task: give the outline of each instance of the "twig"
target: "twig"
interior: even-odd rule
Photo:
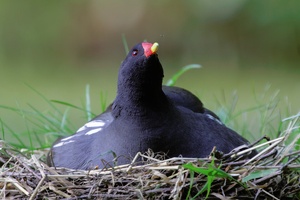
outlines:
[[[1,177],[0,180],[4,182],[9,182],[13,184],[16,188],[27,196],[29,196],[29,192],[27,191],[20,185],[18,181],[13,178],[9,177],[7,177],[1,180]]]
[[[47,176],[45,174],[39,162],[33,154],[32,156],[31,156],[35,165],[36,165],[42,176],[42,177],[35,189],[29,199],[29,200],[33,200],[37,194],[40,188],[44,182]]]
[[[281,143],[284,138],[285,137],[282,137],[275,139],[271,141],[267,142],[261,145],[267,145],[265,144],[274,143],[272,144],[267,148],[258,153],[257,155],[247,161],[244,165],[244,166],[248,164],[262,155],[266,152],[272,149],[278,145],[280,143]],[[259,144],[258,146],[260,146]]]
[[[275,200],[281,200],[277,198],[276,197],[265,190],[263,189],[261,189],[262,191],[271,197]]]

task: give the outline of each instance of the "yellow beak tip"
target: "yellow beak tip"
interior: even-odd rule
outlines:
[[[156,41],[155,44],[154,42],[151,48],[152,53],[156,53],[158,50],[159,45]]]

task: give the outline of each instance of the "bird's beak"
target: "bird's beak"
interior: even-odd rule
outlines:
[[[152,54],[157,53],[159,45],[156,41],[152,46],[151,49]]]
[[[153,43],[149,43],[146,42],[142,43],[142,45],[144,50],[144,54],[147,58],[152,55],[157,53],[159,44],[155,42],[156,43],[151,44]]]

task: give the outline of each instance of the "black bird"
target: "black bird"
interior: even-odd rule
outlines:
[[[170,157],[181,155],[185,157],[205,157],[209,155],[215,145],[218,151],[227,153],[236,147],[248,143],[245,139],[235,132],[225,126],[213,112],[204,108],[202,102],[194,95],[188,91],[181,88],[162,86],[164,72],[157,55],[158,43],[153,44],[144,42],[133,47],[121,65],[118,77],[118,82],[117,95],[114,101],[106,111],[81,127],[74,135],[57,140],[53,145],[48,156],[48,164],[57,167],[63,167],[77,169],[92,169],[97,166],[101,168],[107,165],[111,166],[130,163],[130,160],[139,152],[145,152],[149,148],[156,152],[165,152]]]

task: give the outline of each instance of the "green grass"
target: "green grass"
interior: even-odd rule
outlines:
[[[0,108],[6,109],[16,113],[20,116],[20,123],[24,122],[26,126],[26,130],[21,133],[17,133],[13,131],[14,130],[1,120],[2,134],[2,139],[5,140],[7,134],[11,134],[15,140],[15,142],[10,142],[10,144],[18,148],[23,148],[31,150],[41,149],[50,147],[56,138],[72,134],[76,130],[77,126],[72,123],[70,119],[69,113],[70,109],[76,109],[83,112],[87,122],[97,115],[91,112],[91,107],[89,85],[86,86],[86,90],[85,94],[86,98],[84,106],[78,106],[65,102],[57,100],[50,100],[46,98],[43,94],[36,90],[32,86],[26,85],[44,101],[47,103],[50,108],[50,110],[46,112],[45,111],[41,111],[32,105],[28,103],[29,110],[26,109],[9,107],[0,104]],[[57,107],[57,105],[63,105],[65,108],[62,110]],[[105,102],[103,102],[102,107],[105,107]],[[25,137],[28,139],[24,141]]]
[[[189,190],[187,195],[186,200],[190,199],[190,200],[194,200],[195,199],[200,195],[206,191],[207,191],[205,199],[209,196],[213,182],[216,178],[226,178],[226,179],[234,181],[239,184],[245,188],[246,186],[242,183],[232,177],[231,175],[220,169],[221,165],[221,164],[217,167],[216,167],[214,162],[214,158],[212,158],[212,160],[208,165],[207,167],[197,167],[195,166],[191,163],[184,164],[183,167],[190,170],[190,180],[191,178]],[[191,195],[190,194],[193,187],[194,174],[195,172],[199,174],[203,174],[203,175],[207,176],[207,181],[200,191],[194,196],[191,198],[190,197]]]
[[[219,168],[215,168],[213,165],[209,165],[207,169],[203,168],[197,167],[190,163],[186,163],[188,164],[184,164],[183,167],[190,170],[190,176],[191,182],[190,180],[190,185],[187,196],[186,195],[186,200],[190,199],[193,200],[201,194],[207,190],[207,193],[205,198],[206,200],[210,193],[210,189],[214,179],[215,179],[216,175],[218,172]],[[200,191],[195,195],[196,196],[191,197],[191,191],[193,187],[195,172],[200,173],[198,174],[203,174],[207,176],[207,181]]]
[[[278,96],[279,92],[277,90],[273,95],[270,91],[270,87],[266,86],[263,91],[260,95],[255,91],[252,92],[255,100],[255,104],[245,108],[237,110],[236,106],[239,98],[236,91],[232,93],[231,97],[227,97],[223,92],[222,99],[216,99],[219,108],[216,112],[218,115],[226,125],[234,129],[242,135],[248,138],[253,140],[256,138],[249,138],[253,133],[259,133],[259,135],[255,134],[255,136],[263,135],[267,135],[273,138],[278,137],[283,125],[281,120],[283,116],[290,116],[290,111],[286,111],[284,114],[279,108],[279,104],[280,100]],[[242,120],[246,123],[240,123],[240,119],[244,119]]]
[[[185,66],[172,76],[171,79],[168,80],[166,84],[168,86],[174,86],[179,77],[183,75],[186,72],[192,69],[197,69],[202,67],[201,65],[197,64],[192,64]]]

